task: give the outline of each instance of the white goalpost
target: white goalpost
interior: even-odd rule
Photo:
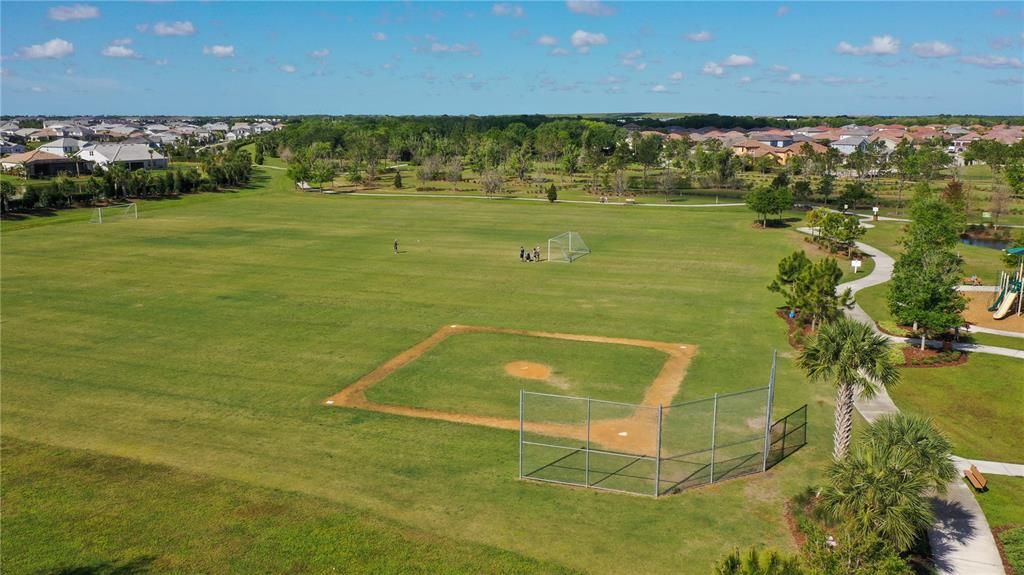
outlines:
[[[137,203],[127,203],[125,204],[117,204],[96,208],[89,222],[99,224],[116,221],[123,219],[138,219]]]
[[[548,239],[547,261],[552,262],[561,262],[570,263],[579,258],[592,252],[577,232],[570,231]]]

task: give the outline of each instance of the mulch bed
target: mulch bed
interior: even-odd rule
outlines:
[[[928,368],[952,366],[958,365],[968,362],[968,354],[961,351],[944,351],[928,348],[922,350],[918,347],[904,347],[902,351],[904,355],[904,367],[913,368]]]
[[[786,309],[778,309],[776,315],[785,321],[788,327],[788,332],[787,332],[789,344],[795,349],[802,349],[800,342],[800,338],[807,337],[813,333],[810,325],[803,325],[794,318],[789,318],[789,311]]]
[[[793,501],[786,501],[785,508],[784,517],[789,531],[797,546],[802,547],[806,541],[806,536],[800,529],[793,511]]]
[[[1013,568],[1009,562],[1002,542],[999,536],[1000,533],[1014,529],[1024,527],[1020,525],[1011,525],[991,529],[1005,570],[1008,575],[1024,575],[1019,573]]]

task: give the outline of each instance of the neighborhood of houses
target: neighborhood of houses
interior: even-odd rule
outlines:
[[[680,140],[687,138],[693,142],[718,140],[738,156],[756,159],[767,156],[780,165],[785,165],[790,158],[801,154],[805,143],[818,153],[825,152],[829,146],[845,156],[865,148],[872,142],[879,142],[891,153],[903,139],[918,143],[933,141],[946,142],[948,151],[958,163],[962,163],[962,153],[974,140],[992,140],[1009,145],[1024,139],[1024,126],[997,125],[993,127],[948,125],[907,126],[896,124],[879,124],[870,126],[850,125],[837,128],[826,126],[803,127],[791,130],[780,129],[730,130],[712,128],[690,129],[670,126],[664,130],[645,130],[635,124],[624,124],[624,128],[630,133],[630,141],[637,135],[646,136],[655,135],[663,138]]]
[[[123,119],[115,122],[90,118],[77,118],[68,120],[44,120],[41,127],[21,128],[17,120],[1,123],[0,128],[0,167],[4,173],[11,173],[28,178],[54,177],[60,174],[79,175],[119,165],[131,171],[142,169],[162,169],[168,166],[168,148],[182,144],[200,146],[245,139],[254,135],[282,128],[278,118],[259,118],[251,122],[215,122],[197,125],[188,118],[163,119],[161,123],[146,123],[138,119]]]

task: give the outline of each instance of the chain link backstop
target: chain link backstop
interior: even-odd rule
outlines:
[[[654,406],[605,401],[597,399],[520,391],[519,478],[659,497],[693,487],[765,470],[806,442],[806,406],[775,425],[771,425],[775,377],[775,356],[767,386],[677,404]]]

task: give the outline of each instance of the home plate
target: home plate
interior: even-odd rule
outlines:
[[[628,432],[624,431],[618,433],[619,436],[624,437],[628,436]]]

